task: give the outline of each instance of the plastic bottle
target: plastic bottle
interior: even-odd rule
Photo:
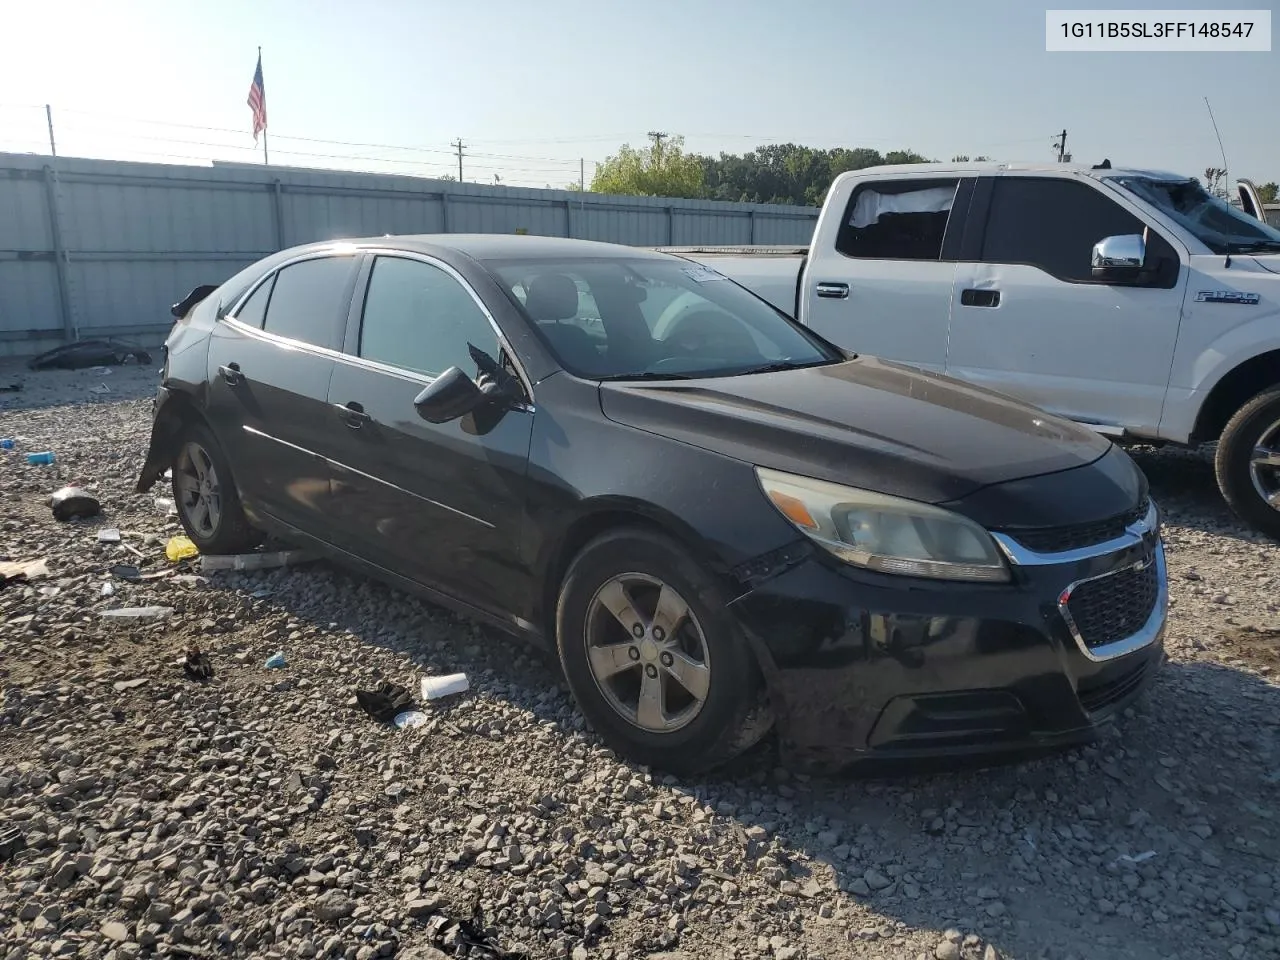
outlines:
[[[50,465],[56,462],[56,457],[53,451],[44,451],[27,454],[26,458],[28,465]]]

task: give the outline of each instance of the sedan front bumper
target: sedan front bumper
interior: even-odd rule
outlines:
[[[869,760],[905,761],[1032,752],[1086,742],[1142,692],[1161,666],[1168,595],[1164,551],[1156,531],[1137,532],[1101,555],[1087,551],[1041,557],[1023,551],[1013,560],[1014,582],[1002,585],[933,583],[868,573],[816,554],[739,597],[728,607],[762,656],[785,759],[807,767],[830,770]]]

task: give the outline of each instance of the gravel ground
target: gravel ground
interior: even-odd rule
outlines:
[[[0,437],[18,438],[17,450],[0,452],[0,559],[48,559],[51,576],[0,592],[0,957],[441,957],[470,949],[470,957],[863,959],[1263,958],[1280,956],[1280,755],[1276,735],[1280,701],[1280,549],[1235,524],[1215,493],[1209,462],[1196,454],[1137,451],[1166,513],[1173,596],[1168,663],[1152,691],[1095,746],[1020,766],[892,780],[808,778],[779,769],[767,742],[729,774],[685,783],[620,762],[582,723],[553,667],[529,649],[419,601],[328,566],[202,577],[166,562],[162,546],[178,525],[132,488],[146,446],[154,371],[118,368],[111,373],[31,373],[21,394],[0,393]],[[354,707],[353,692],[389,678],[416,690],[418,676],[457,671],[470,675],[471,693],[425,706],[430,723],[414,730],[381,727]],[[105,506],[97,520],[56,523],[44,498],[71,481],[89,485]],[[207,684],[186,680],[178,662],[191,642],[208,652],[216,674]],[[101,617],[103,610],[149,604],[173,608],[169,618],[138,623]],[[169,575],[128,583],[107,570],[120,562]],[[56,466],[26,466],[22,451],[54,449]],[[120,528],[122,545],[98,543],[98,529]],[[289,659],[282,671],[263,668],[278,649]]]

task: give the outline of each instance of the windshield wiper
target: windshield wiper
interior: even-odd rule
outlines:
[[[735,375],[747,375],[807,368],[815,366],[826,365],[837,361],[824,358],[816,361],[799,362],[786,359],[736,371]]]
[[[1244,253],[1257,252],[1261,250],[1280,250],[1280,240],[1264,239],[1241,242],[1229,242],[1230,253]]]
[[[599,377],[599,381],[652,381],[675,380],[685,380],[692,379],[691,375],[677,373],[661,372],[639,372],[635,373]]]

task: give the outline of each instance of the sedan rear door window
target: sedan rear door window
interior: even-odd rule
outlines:
[[[257,288],[253,293],[237,310],[234,319],[248,326],[258,329],[262,329],[271,291],[275,278],[271,277]]]
[[[469,292],[458,280],[441,268],[422,261],[387,256],[376,258],[365,299],[359,347],[359,357],[435,377],[454,365],[471,374],[475,367],[468,350],[473,345],[495,359],[502,355],[498,337],[487,316]]]
[[[267,333],[331,349],[338,349],[350,300],[350,285],[353,278],[354,258],[349,256],[308,259],[285,267],[277,273],[266,314],[265,329]]]

